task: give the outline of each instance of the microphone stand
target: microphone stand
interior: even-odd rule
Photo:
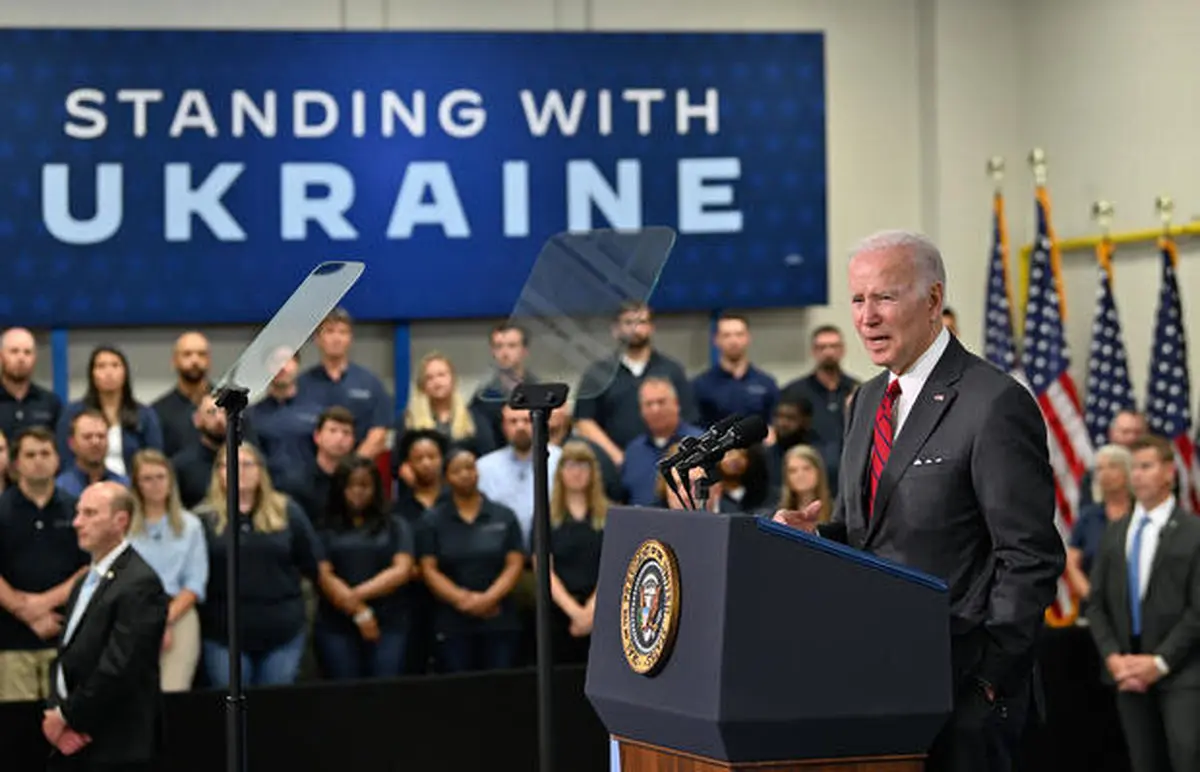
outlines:
[[[239,493],[239,449],[242,437],[241,414],[248,404],[249,392],[244,387],[223,387],[216,396],[216,405],[224,410],[227,422],[226,435],[226,496],[227,518],[226,528],[227,558],[227,608],[229,685],[226,700],[227,751],[226,764],[227,772],[241,772],[246,769],[245,724],[246,705],[242,684],[239,586],[240,564],[239,546],[241,525]]]
[[[520,383],[513,388],[508,403],[511,408],[530,411],[532,426],[534,558],[536,585],[536,623],[539,759],[538,772],[551,772],[554,768],[552,619],[550,569],[550,537],[549,498],[550,484],[548,467],[549,418],[552,411],[565,404],[569,386],[559,383]]]

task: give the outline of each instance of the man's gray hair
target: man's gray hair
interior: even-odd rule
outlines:
[[[936,283],[940,283],[945,291],[946,283],[946,275],[944,263],[939,249],[931,239],[919,232],[902,230],[883,230],[875,233],[863,239],[855,245],[850,254],[850,258],[863,253],[891,250],[906,252],[912,259],[921,278],[921,291],[926,291]]]

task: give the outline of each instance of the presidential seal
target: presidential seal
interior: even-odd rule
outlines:
[[[624,585],[622,599],[621,633],[624,652],[627,662],[633,671],[648,676],[657,672],[670,655],[679,621],[680,589],[676,558],[670,547],[657,540],[646,540],[639,548],[630,561]]]

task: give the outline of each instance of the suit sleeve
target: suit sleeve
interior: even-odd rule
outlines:
[[[1108,574],[1112,569],[1114,542],[1120,529],[1109,526],[1097,552],[1095,561],[1088,576],[1091,588],[1086,616],[1090,633],[1102,660],[1106,660],[1109,655],[1122,653],[1114,630],[1113,619],[1108,603],[1109,597]]]
[[[825,538],[844,543],[848,543],[848,530],[846,522],[845,503],[849,494],[845,489],[847,485],[852,484],[853,476],[843,476],[838,474],[838,488],[835,492],[835,502],[829,523],[818,526],[818,534]],[[843,430],[844,441],[841,445],[839,464],[839,472],[845,457],[850,426],[853,422],[853,416],[857,406],[858,397],[860,392],[856,389],[851,398],[847,408]]]
[[[1177,671],[1189,657],[1195,654],[1200,647],[1200,550],[1193,550],[1188,585],[1185,591],[1187,596],[1183,613],[1154,653],[1163,657],[1171,671]]]
[[[156,671],[167,614],[167,597],[156,575],[147,574],[118,596],[113,627],[97,666],[85,679],[73,688],[68,698],[59,706],[68,726],[84,734],[91,734],[100,723],[119,713],[129,690],[139,681],[140,671],[147,670]]]
[[[989,530],[997,565],[984,624],[990,636],[977,675],[999,686],[1030,664],[1036,639],[1044,623],[1045,610],[1055,598],[1057,582],[1065,568],[1065,548],[1054,523],[1056,495],[1053,473],[1049,460],[1045,422],[1035,401],[1026,389],[1013,380],[991,404],[973,444],[972,479],[977,501]]]

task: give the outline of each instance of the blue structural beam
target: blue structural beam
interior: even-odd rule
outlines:
[[[53,329],[51,333],[51,358],[53,377],[53,389],[56,394],[65,404],[69,399],[69,332],[65,329]]]
[[[411,369],[411,328],[407,320],[396,324],[393,330],[394,352],[395,410],[396,416],[400,416],[406,407],[409,397],[409,388],[412,380]]]

